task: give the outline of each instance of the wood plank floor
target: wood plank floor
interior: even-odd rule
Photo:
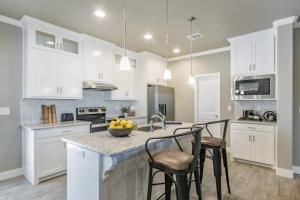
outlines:
[[[300,178],[299,176],[294,179],[289,179],[276,176],[275,171],[270,169],[237,162],[230,162],[230,178],[232,191],[232,195],[228,195],[225,178],[223,174],[222,187],[223,199],[226,200],[300,200]],[[66,176],[62,176],[42,183],[36,186],[32,186],[23,176],[6,181],[0,182],[0,200],[66,200]],[[212,200],[216,199],[216,192],[214,178],[212,171],[211,161],[206,161],[205,166],[204,177],[202,186],[203,198],[205,200]],[[192,200],[196,198],[194,187],[193,186],[191,197]],[[174,194],[172,199],[175,199]]]

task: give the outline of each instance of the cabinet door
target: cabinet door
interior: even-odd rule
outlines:
[[[252,52],[253,58],[253,72],[257,74],[270,74],[275,73],[275,49],[274,45],[275,41],[274,36],[266,35],[268,36],[260,36],[254,39],[253,42],[253,54]]]
[[[253,143],[252,149],[253,161],[262,163],[267,164],[274,165],[275,159],[275,137],[273,133],[261,132],[253,132]]]
[[[246,75],[250,73],[252,73],[252,62],[251,58],[252,50],[252,40],[243,40],[239,41],[236,41],[232,46],[232,66],[233,64],[232,71],[233,69],[232,74],[235,75]]]
[[[236,158],[247,160],[251,160],[251,133],[248,131],[231,130],[231,139],[232,155],[235,159]]]
[[[92,81],[110,83],[112,82],[113,59],[113,49],[109,47],[102,45],[96,43],[95,41],[85,40],[84,45],[84,79],[87,81]]]
[[[40,178],[60,172],[66,170],[66,152],[65,143],[60,139],[62,138],[58,137],[56,138],[42,139],[37,141],[37,174],[38,178]]]
[[[57,52],[31,47],[30,50],[30,63],[31,63],[30,67],[26,73],[28,73],[28,77],[26,80],[30,87],[27,87],[31,91],[27,91],[30,97],[58,97],[58,63],[59,61]]]
[[[45,31],[45,30],[42,31],[38,29],[31,29],[30,31],[32,40],[33,42],[31,45],[34,47],[43,49],[47,50],[56,50],[59,46],[58,39],[56,35],[54,33]]]
[[[83,75],[82,64],[81,60],[77,57],[66,55],[60,55],[59,64],[59,68],[60,96],[61,98],[74,99],[81,99],[82,97],[82,79]]]
[[[131,86],[131,80],[132,74],[131,70],[129,71],[123,71],[119,70],[119,66],[117,65],[115,65],[113,71],[114,76],[113,77],[113,84],[118,87],[118,90],[113,91],[112,94],[112,99],[119,100],[123,100],[130,99],[130,94],[129,94]]]

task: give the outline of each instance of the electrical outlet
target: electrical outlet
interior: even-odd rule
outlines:
[[[228,111],[231,111],[232,110],[232,106],[230,105],[228,105]]]
[[[8,107],[0,107],[0,115],[9,115],[10,113],[10,108]]]

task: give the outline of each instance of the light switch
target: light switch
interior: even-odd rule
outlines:
[[[231,111],[232,110],[232,106],[230,105],[228,105],[228,111]]]
[[[9,115],[10,113],[10,108],[8,107],[0,107],[0,115]]]

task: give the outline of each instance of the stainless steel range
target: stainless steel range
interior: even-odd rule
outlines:
[[[107,130],[106,119],[106,108],[104,107],[79,107],[81,108],[76,108],[76,119],[78,120],[91,122],[90,131],[91,133],[101,131]]]

